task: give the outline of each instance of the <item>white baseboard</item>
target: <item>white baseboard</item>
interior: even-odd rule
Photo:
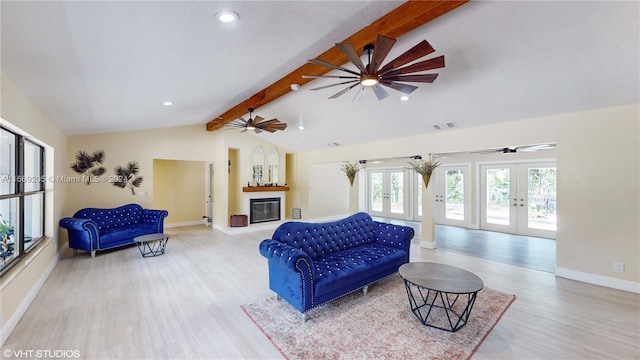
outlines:
[[[592,284],[611,288],[636,293],[640,293],[640,283],[631,281],[613,278],[605,276],[577,271],[556,266],[555,275],[560,277]]]
[[[166,228],[170,228],[186,226],[201,225],[206,225],[207,223],[203,220],[198,220],[194,221],[188,221],[184,222],[170,223],[164,224],[165,229]]]
[[[436,249],[437,247],[436,242],[429,242],[421,240],[420,242],[420,246],[421,248],[432,249]]]
[[[3,346],[5,342],[34,299],[41,288],[44,284],[59,261],[60,256],[60,252],[53,257],[52,260],[45,270],[32,287],[10,317],[4,322],[0,331],[0,346]],[[49,244],[46,246],[55,246],[55,244]],[[41,252],[38,252],[37,256]]]

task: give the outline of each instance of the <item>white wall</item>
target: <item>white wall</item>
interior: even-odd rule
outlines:
[[[238,163],[231,166],[238,166],[237,181],[238,190],[250,180],[250,153],[254,146],[261,145],[266,154],[275,147],[280,156],[279,178],[284,182],[286,169],[285,156],[286,150],[258,137],[237,131],[228,131],[220,130],[212,132],[206,131],[204,125],[189,126],[103,134],[73,136],[69,137],[68,146],[69,151],[65,162],[69,164],[73,163],[75,154],[80,150],[93,151],[101,149],[106,153],[105,165],[108,171],[107,175],[113,175],[113,166],[124,165],[131,161],[138,161],[144,179],[140,188],[136,190],[137,195],[132,195],[130,190],[118,188],[109,183],[99,183],[88,185],[77,183],[68,185],[70,195],[63,211],[67,217],[83,207],[113,207],[133,202],[145,207],[153,207],[153,159],[214,162],[214,226],[227,226],[229,217],[229,201],[235,201],[236,196],[228,194],[229,184],[228,162],[229,158],[229,148],[238,149]],[[71,177],[78,176],[66,165],[65,174]],[[188,186],[183,179],[178,178],[175,186]],[[167,223],[172,222],[170,213]]]
[[[617,287],[640,292],[640,174],[640,113],[638,104],[567,114],[563,114],[472,128],[426,134],[407,138],[328,149],[300,154],[300,182],[299,207],[303,207],[303,213],[334,215],[350,210],[348,204],[337,209],[330,209],[326,203],[315,201],[309,190],[305,197],[305,184],[310,184],[311,179],[303,174],[310,173],[316,164],[411,155],[483,149],[523,144],[557,142],[558,198],[557,264],[562,275],[605,285],[615,283]],[[424,211],[423,229],[430,228],[433,214],[431,206],[425,206]],[[613,261],[623,262],[626,266],[624,274],[613,272]],[[423,236],[429,236],[429,231],[423,231]],[[427,204],[433,203],[426,197]],[[420,240],[433,241],[428,238]]]

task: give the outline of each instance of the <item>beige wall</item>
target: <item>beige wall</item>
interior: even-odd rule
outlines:
[[[63,237],[59,236],[58,222],[62,215],[66,194],[66,188],[65,183],[47,182],[45,200],[45,235],[51,239],[42,243],[26,256],[26,259],[12,269],[0,279],[0,325],[2,329],[2,342],[4,340],[32,299],[57,261],[57,255],[64,241]],[[2,72],[1,77],[1,98],[0,113],[4,125],[10,125],[18,128],[45,146],[47,155],[45,172],[48,177],[64,173],[64,168],[66,163],[67,139],[65,135],[41,110],[17,85]]]
[[[69,164],[73,163],[75,154],[80,150],[93,151],[101,149],[106,153],[105,165],[108,171],[107,175],[113,175],[113,168],[117,165],[124,165],[131,161],[137,161],[140,165],[140,173],[144,178],[142,185],[136,191],[138,195],[132,195],[130,190],[118,188],[107,182],[88,185],[80,183],[69,184],[69,198],[64,210],[65,214],[71,215],[79,209],[86,207],[114,207],[133,202],[145,207],[154,207],[153,196],[154,188],[153,165],[154,159],[197,161],[214,163],[214,226],[228,226],[230,204],[236,197],[229,194],[229,175],[228,170],[229,148],[237,149],[237,165],[237,176],[234,181],[239,192],[251,177],[250,156],[254,146],[261,145],[266,155],[274,146],[280,155],[280,182],[284,182],[286,168],[284,155],[286,150],[251,134],[222,130],[211,132],[205,131],[204,125],[191,126],[91,135],[69,136],[68,153],[65,163]],[[64,173],[70,177],[77,176],[67,165]],[[167,221],[174,222],[174,218]]]
[[[309,175],[318,164],[411,155],[483,149],[512,145],[555,142],[558,171],[558,203],[557,266],[581,273],[636,283],[640,283],[640,229],[638,225],[640,217],[640,117],[638,104],[629,105],[584,112],[556,115],[473,128],[427,134],[412,137],[330,149],[299,154],[299,192],[295,205],[302,208],[303,214],[327,216],[353,211],[353,204],[318,202]],[[424,206],[423,228],[429,228],[433,217],[432,206]],[[613,273],[613,261],[623,262],[626,267],[624,273]],[[434,241],[429,233],[424,230],[425,241]],[[348,180],[343,185],[335,184],[349,190]],[[349,191],[358,191],[358,186]],[[337,168],[336,174],[342,175]]]
[[[153,193],[153,208],[166,210],[170,213],[165,222],[167,225],[191,222],[202,222],[202,217],[206,215],[206,190],[205,186],[206,163],[202,161],[191,161],[154,159],[153,164],[153,178],[154,182]]]

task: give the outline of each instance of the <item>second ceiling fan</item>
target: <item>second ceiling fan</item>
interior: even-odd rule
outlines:
[[[390,95],[382,86],[394,89],[408,95],[417,89],[417,86],[406,84],[402,82],[433,83],[439,74],[413,74],[416,73],[444,67],[444,55],[410,64],[408,64],[435,51],[425,39],[412,48],[382,66],[384,60],[397,40],[378,34],[375,45],[369,44],[364,47],[364,52],[368,57],[368,65],[364,64],[351,44],[345,43],[336,43],[336,45],[356,67],[360,72],[352,70],[317,59],[308,60],[309,62],[345,72],[350,75],[303,75],[302,78],[330,78],[345,79],[345,81],[333,84],[310,89],[318,90],[341,85],[348,85],[345,89],[331,96],[331,100],[344,94],[356,86],[361,85],[356,96],[366,88],[371,87],[380,101]]]
[[[253,108],[248,108],[249,116],[248,121],[241,117],[227,124],[227,128],[231,129],[234,128],[240,128],[244,132],[251,130],[257,133],[264,131],[271,133],[280,130],[284,130],[287,128],[287,124],[282,122],[275,118],[274,119],[266,120],[262,116],[257,116],[253,119]]]

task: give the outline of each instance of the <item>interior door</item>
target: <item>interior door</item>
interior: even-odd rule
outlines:
[[[434,198],[435,204],[434,212],[436,223],[448,225],[468,227],[471,225],[471,186],[470,165],[442,165],[436,169],[433,183],[434,189]]]
[[[368,212],[373,216],[401,219],[406,219],[410,216],[408,196],[407,195],[409,188],[407,185],[408,178],[406,169],[399,168],[397,169],[374,169],[368,170]]]
[[[214,163],[207,163],[206,184],[207,182],[206,195],[206,206],[207,226],[213,226],[214,204],[213,198],[214,190]]]
[[[481,218],[480,229],[540,237],[555,238],[556,224],[556,162],[547,162],[535,163],[529,163],[480,165],[481,179]]]

